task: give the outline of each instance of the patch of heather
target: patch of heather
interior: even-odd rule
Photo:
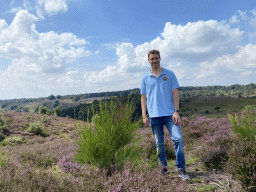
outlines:
[[[124,166],[120,167],[113,165],[110,170],[104,169],[94,168],[90,165],[85,165],[78,163],[75,159],[75,155],[79,147],[76,142],[77,134],[73,119],[63,118],[64,117],[45,116],[49,121],[43,124],[47,129],[49,135],[45,137],[28,134],[29,135],[25,135],[29,122],[41,121],[42,115],[39,114],[10,112],[5,114],[4,119],[8,119],[11,132],[10,136],[14,135],[14,132],[21,131],[25,139],[25,143],[12,146],[8,146],[4,147],[4,151],[9,153],[7,164],[4,164],[0,169],[0,186],[2,191],[104,191],[197,191],[197,186],[203,186],[202,181],[206,181],[204,173],[188,171],[192,178],[193,182],[183,182],[178,176],[175,170],[167,179],[159,174],[161,170],[157,160],[154,161],[152,157],[155,155],[156,151],[155,139],[150,128],[139,128],[138,136],[143,140],[139,146],[140,152],[137,157],[141,160],[140,165],[135,165],[134,162],[126,162]],[[182,117],[182,122],[181,126],[184,139],[185,146],[191,144],[202,147],[204,142],[206,144],[207,137],[215,139],[215,141],[223,139],[222,135],[228,136],[228,127],[224,124],[228,122],[217,119],[208,119],[204,117],[191,117],[193,118]],[[173,143],[165,126],[164,128],[167,160],[174,160],[174,150]],[[84,127],[87,122],[80,121],[76,121]],[[212,181],[216,181],[216,177],[207,180],[207,182]],[[30,119],[26,119],[27,115],[30,115]],[[19,124],[12,125],[19,120]],[[194,149],[190,153],[196,154]],[[202,179],[197,183],[196,179]],[[226,182],[232,183],[230,179]],[[187,169],[190,170],[190,165]]]

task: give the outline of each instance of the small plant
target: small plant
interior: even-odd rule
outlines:
[[[240,180],[243,187],[248,189],[252,186],[256,186],[256,147],[255,142],[250,142],[238,141],[233,149],[230,154],[230,156],[227,167],[226,168],[231,174],[239,180]],[[256,191],[256,190],[252,188],[251,191]]]
[[[7,162],[6,158],[8,157],[8,153],[4,153],[3,150],[3,145],[2,148],[0,152],[0,165],[1,167],[6,164],[7,164]]]
[[[41,119],[41,120],[43,123],[47,123],[49,121],[46,117],[45,114]]]
[[[22,138],[19,136],[14,136],[12,137],[6,138],[2,141],[2,145],[5,145],[3,146],[7,145],[11,146],[22,143]]]
[[[255,127],[256,116],[255,107],[250,105],[247,105],[242,111],[240,120],[238,118],[236,114],[234,118],[231,114],[228,114],[229,121],[231,122],[233,126],[232,127],[233,132],[237,134],[237,135],[241,140],[254,141],[255,141],[256,133],[256,125]],[[239,124],[239,120],[240,122]]]
[[[26,119],[30,119],[30,116],[28,115],[27,114]]]
[[[225,150],[221,149],[215,149],[213,150],[211,149],[207,152],[203,152],[200,157],[206,168],[207,168],[211,170],[215,169],[216,170],[222,170],[222,167],[224,161],[225,163],[228,159],[229,158],[227,152]]]
[[[6,122],[3,118],[3,114],[0,118],[0,130],[4,130],[7,126]]]
[[[91,129],[88,125],[82,129],[80,124],[79,128],[75,122],[75,124],[79,131],[80,140],[78,142],[79,147],[80,145],[80,150],[75,158],[81,163],[90,163],[95,166],[95,165],[99,164],[101,168],[107,168],[109,169],[111,165],[119,164],[123,165],[125,160],[130,159],[136,160],[135,159],[137,155],[138,145],[139,140],[136,133],[135,140],[129,148],[125,145],[129,144],[134,137],[134,132],[138,127],[138,122],[130,123],[130,117],[132,113],[133,104],[127,104],[125,108],[120,107],[120,111],[116,111],[116,104],[113,108],[113,102],[111,101],[110,109],[108,111],[105,103],[105,108],[103,111],[103,107],[104,106],[100,105],[101,118],[94,118],[95,130]],[[88,116],[90,115],[88,111],[87,122],[89,122]],[[93,115],[94,113],[94,107],[93,109]],[[108,174],[112,174],[109,171]]]
[[[45,128],[41,123],[42,122],[37,121],[39,122],[30,123],[29,126],[29,127],[28,131],[37,135],[42,134]]]

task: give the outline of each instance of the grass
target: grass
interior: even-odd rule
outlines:
[[[238,191],[245,191],[246,189],[242,187],[241,182],[226,169],[220,170],[210,170],[206,169],[202,159],[206,153],[212,149],[224,148],[228,152],[234,148],[240,146],[233,146],[236,142],[238,138],[232,133],[230,123],[227,116],[219,118],[193,117],[182,117],[181,129],[182,129],[185,151],[187,172],[191,176],[191,180],[187,182],[183,182],[178,176],[175,164],[175,159],[167,159],[168,162],[169,178],[161,177],[158,161],[153,159],[155,152],[155,141],[151,129],[142,127],[138,129],[138,136],[142,139],[139,148],[140,153],[137,154],[138,163],[136,164],[132,161],[125,161],[123,166],[114,164],[108,169],[100,168],[99,166],[88,163],[83,164],[78,162],[75,157],[79,150],[79,146],[77,142],[79,135],[73,119],[53,116],[45,116],[41,114],[10,112],[3,112],[3,117],[6,122],[8,131],[3,136],[7,139],[15,136],[19,136],[23,138],[20,143],[18,142],[13,145],[9,145],[3,146],[0,155],[0,186],[2,191]],[[37,135],[29,132],[29,124],[40,121],[45,128],[45,134],[41,135]],[[173,144],[171,140],[166,140],[169,136],[168,132],[165,127],[165,145],[168,146],[168,150],[173,150]],[[84,127],[88,124],[86,122],[75,120]],[[133,138],[126,146],[130,146],[134,142]],[[94,125],[88,123],[92,129]],[[112,174],[108,175],[110,169]],[[25,118],[29,115],[30,118]]]

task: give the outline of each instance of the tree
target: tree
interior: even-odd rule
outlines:
[[[54,95],[50,95],[48,98],[48,100],[55,100],[55,96]]]
[[[56,101],[55,102],[53,106],[53,108],[57,107],[59,105],[59,101],[58,100]]]
[[[54,108],[54,114],[55,116],[59,116],[60,118],[61,114],[60,106],[57,106],[59,107]]]
[[[39,107],[39,114],[46,114],[47,110],[47,108],[42,105]]]

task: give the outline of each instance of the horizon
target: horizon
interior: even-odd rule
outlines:
[[[96,93],[121,91],[140,88],[141,78],[148,73],[151,67],[147,60],[147,54],[149,50],[156,49],[160,51],[161,61],[160,66],[174,72],[177,78],[180,87],[192,87],[246,85],[256,82],[256,2],[252,0],[227,0],[216,3],[210,0],[187,0],[181,1],[151,0],[147,2],[138,2],[131,4],[130,2],[114,0],[110,1],[99,0],[95,1],[69,0],[12,0],[11,2],[5,1],[0,4],[0,100],[6,100],[28,98],[40,98],[52,95],[74,95]]]
[[[6,99],[0,99],[0,101],[9,100],[25,99],[35,99],[46,98],[44,97],[41,97],[37,98],[22,98]],[[234,84],[229,86],[221,85],[211,85],[213,86],[217,86],[228,87],[236,85],[242,86],[246,86],[252,84],[256,85],[256,84],[252,83],[246,85]],[[97,93],[101,94],[106,92],[95,92],[93,93],[85,93],[75,94],[73,95],[77,95],[92,94],[97,94]],[[183,87],[209,87],[207,86],[180,86],[180,88]],[[134,89],[130,89],[126,90],[122,90],[120,91],[125,91],[132,90]],[[69,96],[67,95],[60,95],[62,97]],[[53,96],[57,97],[58,95],[58,94]],[[136,89],[141,89],[139,88],[133,88]],[[47,96],[45,97],[47,97],[51,96],[49,95]],[[114,92],[116,91],[112,91],[110,92]],[[106,91],[109,92],[111,91]],[[54,94],[50,94],[52,95]],[[71,93],[70,95],[72,95]],[[116,97],[118,97],[117,95]]]

